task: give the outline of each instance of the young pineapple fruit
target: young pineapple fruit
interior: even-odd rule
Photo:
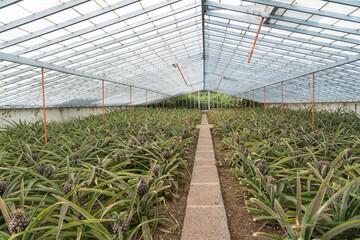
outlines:
[[[38,158],[37,154],[33,153],[32,155],[32,159],[35,161],[39,159]]]
[[[160,169],[160,165],[158,164],[156,164],[153,169],[153,171],[154,175],[158,175]]]
[[[8,185],[6,181],[0,181],[0,195],[2,195],[5,191]]]
[[[126,221],[121,221],[123,222],[115,223],[115,224],[113,228],[114,234],[116,235],[120,235],[120,231],[123,233],[121,234],[125,234],[128,229],[128,223],[127,225]]]
[[[27,219],[24,215],[24,211],[22,209],[18,209],[14,211],[14,218],[11,220],[9,225],[11,233],[13,233],[13,234],[18,232],[23,231],[25,230],[28,224],[28,220]]]
[[[322,161],[324,160],[320,161],[319,161],[317,165],[317,167],[320,173],[321,171],[322,173],[323,168],[324,169],[324,173],[327,173],[330,167],[330,164],[326,161]]]
[[[266,162],[263,160],[259,162],[256,166],[262,174],[263,174],[267,167]]]
[[[246,158],[249,156],[250,152],[246,150],[243,152],[243,153]]]
[[[140,181],[137,193],[140,197],[144,196],[149,190],[149,187],[145,180],[140,180]]]
[[[42,163],[37,166],[37,170],[42,176],[45,170],[48,166],[47,164],[43,163]]]
[[[65,194],[65,195],[69,193],[72,189],[72,184],[70,181],[68,182],[64,185],[63,190]]]
[[[164,159],[166,160],[170,159],[171,155],[171,153],[169,147],[166,147],[162,155],[163,155]]]

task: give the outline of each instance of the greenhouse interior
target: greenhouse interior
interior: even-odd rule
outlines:
[[[282,240],[360,240],[360,0],[0,0],[0,240],[58,240],[100,239],[105,240],[254,240],[259,239]]]

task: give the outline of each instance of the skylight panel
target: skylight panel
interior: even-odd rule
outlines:
[[[58,0],[45,0],[47,1],[41,0],[26,0],[19,2],[18,5],[24,8],[33,13],[39,12],[56,6],[61,5]],[[64,2],[63,0],[62,2]]]
[[[68,9],[63,11],[62,11],[52,15],[48,16],[47,19],[56,24],[58,24],[74,18],[81,16],[81,15],[72,9]]]
[[[1,22],[5,24],[12,22],[19,19],[23,18],[32,14],[30,11],[28,11],[21,7],[16,4],[14,4],[9,6],[8,6],[5,8],[0,9],[0,22]]]
[[[118,15],[113,12],[109,12],[107,13],[106,13],[96,17],[90,19],[91,22],[95,24],[99,24],[105,22],[110,21],[110,20],[118,18]]]
[[[90,27],[91,27],[95,25],[89,21],[83,21],[81,22],[80,22],[76,24],[71,25],[66,27],[67,28],[64,28],[70,32],[74,32]]]
[[[139,2],[135,3],[134,3],[130,5],[126,6],[116,10],[115,11],[119,16],[123,16],[130,13],[140,10],[142,10],[143,9],[140,4]],[[141,3],[143,2],[142,0]]]
[[[31,33],[39,30],[44,29],[48,27],[54,26],[54,24],[44,19],[40,19],[33,22],[31,22],[21,26],[20,28]]]
[[[150,21],[148,15],[146,14],[143,14],[139,15],[139,16],[128,19],[125,21],[128,25],[132,25],[143,21]]]
[[[94,1],[91,1],[84,3],[80,5],[74,7],[75,10],[81,14],[84,15],[91,12],[101,9]]]
[[[24,36],[28,34],[29,33],[25,31],[18,28],[16,28],[0,33],[0,39],[4,41],[8,41]]]

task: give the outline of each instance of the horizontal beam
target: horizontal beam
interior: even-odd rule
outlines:
[[[13,4],[15,4],[24,0],[1,0],[0,3],[0,9],[3,8],[4,8]]]

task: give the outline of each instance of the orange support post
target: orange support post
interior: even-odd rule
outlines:
[[[132,118],[132,89],[130,85],[130,118]]]
[[[258,38],[258,36],[260,32],[264,19],[264,18],[263,16],[260,22],[259,26],[254,42],[249,56],[248,63],[250,63],[253,52]],[[268,6],[265,7],[265,13],[267,10]]]
[[[45,101],[44,83],[44,72],[43,68],[41,68],[42,76],[42,89],[43,101],[43,105],[44,121],[44,127],[45,141],[45,145],[47,145],[47,133],[46,116]]]
[[[217,92],[221,82],[223,78],[221,78],[216,89],[216,93]]]
[[[104,79],[102,82],[102,105],[103,119],[103,128],[104,126],[104,119],[105,121],[104,112]]]
[[[148,111],[147,98],[147,89],[146,91],[146,112],[148,115]]]
[[[246,92],[245,94],[245,112],[247,107],[246,96]]]
[[[266,99],[265,86],[264,89],[264,113],[266,116]]]
[[[156,113],[158,113],[158,93],[156,93]]]
[[[190,85],[194,94],[196,94],[192,86],[193,85]]]
[[[176,64],[176,65],[184,81],[186,85],[187,87],[188,85],[179,67],[177,63]]]
[[[313,84],[312,99],[312,128],[314,128],[314,111],[315,107],[314,100],[314,85],[315,87],[314,83],[315,77],[313,72]]]
[[[283,82],[281,82],[281,118],[283,121]]]
[[[241,111],[242,103],[241,98],[241,94],[239,97],[239,111]]]
[[[255,112],[255,108],[254,95],[254,89],[253,91],[253,112]]]

